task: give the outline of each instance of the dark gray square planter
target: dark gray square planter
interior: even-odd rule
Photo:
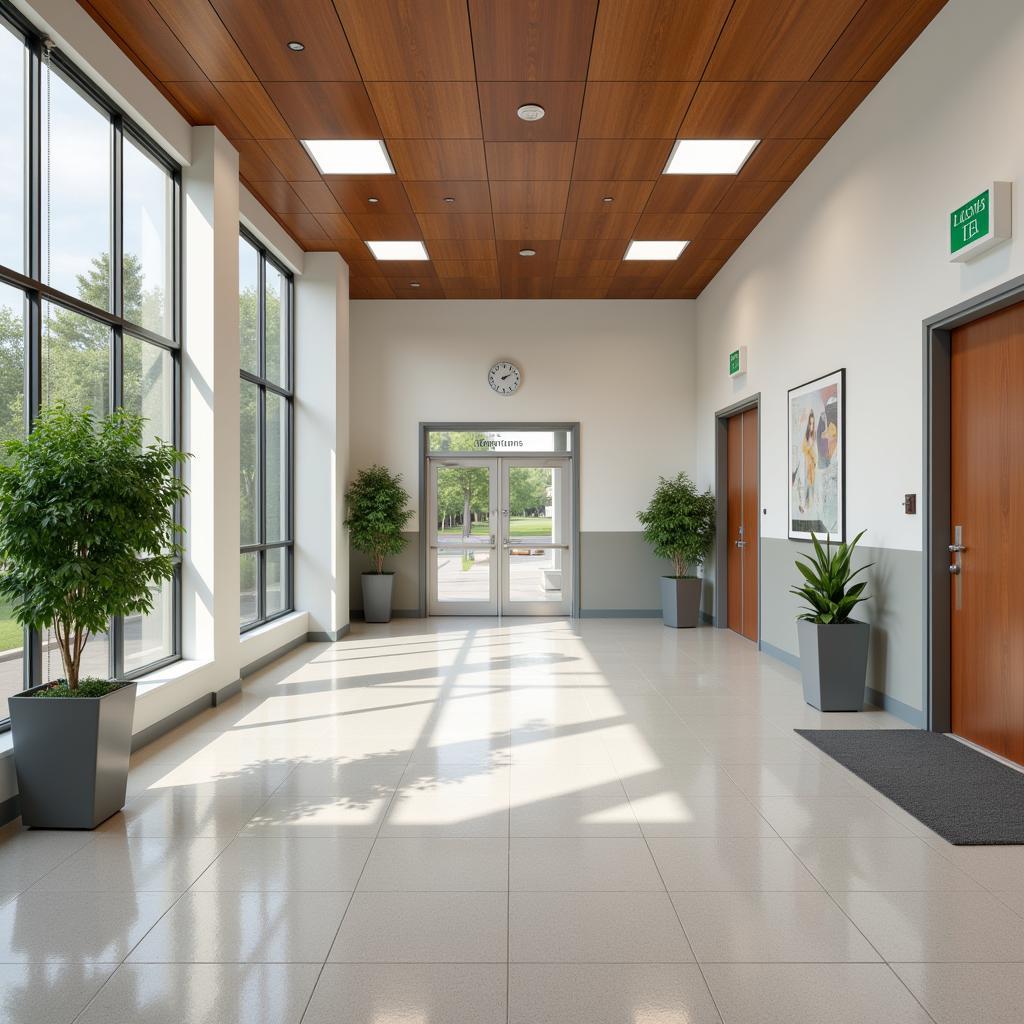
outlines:
[[[92,829],[124,807],[137,685],[134,681],[102,697],[43,699],[30,696],[44,687],[36,687],[9,698],[16,772],[23,825],[31,827],[65,829]]]
[[[681,578],[662,576],[661,583],[663,621],[666,626],[677,628],[692,628],[698,625],[699,620],[702,580],[696,577],[685,577]]]
[[[391,621],[394,572],[386,572],[381,574],[373,573],[362,573],[363,608],[365,622],[384,623]]]
[[[861,711],[864,705],[870,630],[868,623],[853,620],[839,625],[823,625],[804,620],[797,621],[801,671],[805,702],[822,711]]]

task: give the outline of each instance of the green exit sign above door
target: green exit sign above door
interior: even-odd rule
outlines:
[[[735,377],[745,373],[747,369],[747,350],[746,346],[742,346],[737,349],[730,352],[729,357],[729,377]]]
[[[998,181],[991,184],[981,192],[953,210],[949,216],[949,257],[951,261],[962,262],[970,260],[1011,236],[1011,182]]]

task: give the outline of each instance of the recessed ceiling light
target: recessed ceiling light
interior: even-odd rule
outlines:
[[[522,120],[529,122],[533,122],[538,121],[545,116],[545,111],[543,107],[535,104],[526,104],[521,106],[517,110],[517,116]]]
[[[320,139],[318,140],[302,140],[303,145],[313,159],[322,174],[395,174],[383,141],[379,139]]]
[[[420,283],[415,281],[410,283],[410,287],[413,288],[417,288],[421,287]]]
[[[530,257],[536,255],[536,250],[531,248],[524,248],[519,250],[519,256]]]
[[[369,196],[371,197],[367,197],[367,202],[370,204],[378,204],[380,201],[378,197],[374,196]]]
[[[289,41],[287,45],[289,49],[295,52],[300,52],[304,50],[304,44],[298,41]]]
[[[614,196],[602,196],[602,202],[608,204],[612,203],[614,200]]]
[[[689,243],[689,241],[665,240],[634,240],[631,241],[624,257],[625,261],[648,260],[671,261],[677,259]]]
[[[428,260],[429,256],[422,241],[416,240],[408,241],[367,241],[366,243],[377,260],[401,260],[405,261],[420,260]]]
[[[737,174],[760,140],[754,139],[678,139],[674,146],[664,171],[665,174]]]
[[[450,196],[445,196],[447,197],[443,197],[443,202],[446,204],[452,204],[456,201],[454,197]]]

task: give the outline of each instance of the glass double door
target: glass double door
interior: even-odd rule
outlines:
[[[428,461],[428,612],[433,615],[571,615],[572,605],[573,558],[571,460],[564,457],[430,458]]]

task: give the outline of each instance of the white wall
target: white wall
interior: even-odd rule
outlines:
[[[696,302],[699,343],[699,464],[702,481],[713,480],[713,412],[747,394],[761,392],[763,536],[786,538],[786,389],[843,365],[847,370],[847,533],[866,529],[865,545],[920,551],[923,515],[905,516],[902,495],[922,487],[922,320],[1024,271],[1024,243],[1006,243],[966,266],[946,261],[948,213],[993,180],[1015,181],[1014,235],[1024,232],[1024,135],[1018,118],[1024,103],[1024,8],[1017,0],[952,0],[751,235]],[[749,370],[736,384],[727,378],[727,352],[741,344],[748,346]]]
[[[643,301],[389,300],[351,303],[352,470],[377,461],[401,472],[411,493],[416,491],[418,478],[418,424],[425,421],[529,422],[578,421],[581,425],[581,530],[586,531],[637,531],[636,511],[645,504],[658,477],[694,467],[695,350],[692,301]],[[487,370],[499,358],[513,359],[523,369],[523,383],[515,396],[499,397],[487,386]]]

